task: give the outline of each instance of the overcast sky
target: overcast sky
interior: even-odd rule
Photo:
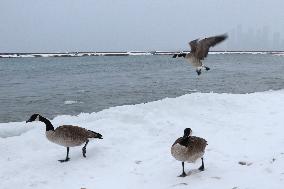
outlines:
[[[0,0],[0,52],[55,52],[78,51],[101,51],[152,50],[183,50],[188,48],[187,43],[195,38],[225,33],[229,33],[229,39],[215,49],[220,50],[245,50],[253,48],[257,50],[266,48],[284,50],[284,0],[163,0]],[[261,44],[261,38],[265,38],[265,42]]]

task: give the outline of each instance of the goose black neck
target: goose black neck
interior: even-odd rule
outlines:
[[[181,144],[179,145],[186,146],[188,145],[189,137],[190,136],[183,136],[180,141],[179,143]]]
[[[49,120],[41,116],[39,117],[39,121],[44,122],[46,125],[46,131],[51,131],[49,130],[54,131],[54,127],[53,126]]]

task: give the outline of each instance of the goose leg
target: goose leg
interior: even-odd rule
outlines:
[[[67,152],[66,159],[62,160],[57,160],[62,163],[65,162],[66,162],[70,160],[69,155],[69,147],[67,147]]]
[[[183,171],[181,175],[178,177],[186,177],[187,176],[184,170],[184,162],[182,162],[182,165]]]
[[[206,66],[204,66],[205,70],[208,71],[210,70],[210,68]]]
[[[201,158],[202,162],[202,164],[199,168],[200,171],[204,171],[204,163],[203,158]]]
[[[82,149],[83,157],[86,157],[86,147],[89,141],[90,140],[87,140],[83,148]]]
[[[196,71],[199,76],[201,73],[201,69],[199,68],[197,68]]]

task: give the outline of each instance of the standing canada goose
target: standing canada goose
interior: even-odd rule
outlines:
[[[73,147],[83,145],[81,144],[85,143],[84,147],[82,149],[83,157],[86,157],[86,147],[89,141],[89,139],[94,138],[103,139],[101,134],[95,132],[81,127],[69,125],[63,125],[55,129],[49,120],[45,118],[38,114],[33,114],[26,122],[26,123],[36,121],[40,121],[46,124],[46,136],[48,140],[59,145],[63,146],[67,148],[67,154],[65,159],[63,160],[59,160],[57,161],[64,162],[68,161],[70,160],[69,155],[69,147]]]
[[[184,170],[184,162],[193,163],[198,159],[201,158],[202,162],[202,164],[199,168],[200,171],[204,171],[204,167],[203,156],[205,152],[205,148],[207,144],[206,140],[202,138],[194,136],[191,136],[192,132],[193,131],[189,128],[184,129],[184,133],[183,137],[178,138],[174,143],[171,148],[171,153],[174,158],[179,161],[182,161],[182,173],[179,177],[183,177],[187,176]]]
[[[186,58],[196,69],[197,74],[199,75],[201,74],[201,70],[202,68],[206,70],[206,71],[210,70],[210,68],[203,65],[202,61],[200,60],[204,60],[205,57],[207,57],[209,50],[210,47],[212,47],[226,39],[228,36],[225,34],[221,35],[220,35],[202,39],[203,40],[196,39],[188,43],[190,44],[191,49],[190,53],[183,53],[175,54],[174,53],[173,58],[182,57]]]

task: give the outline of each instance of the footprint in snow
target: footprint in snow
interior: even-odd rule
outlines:
[[[188,176],[194,174],[196,174],[202,172],[198,169],[192,169],[194,170],[190,170],[187,174]]]
[[[253,164],[252,162],[241,161],[237,162],[241,165],[245,165],[249,166]]]
[[[186,183],[179,183],[171,186],[174,187],[175,187],[183,185],[184,186],[189,185]]]
[[[276,160],[274,157],[270,162],[270,163],[274,163]]]
[[[268,173],[272,173],[272,170],[269,168],[265,168],[265,171]]]
[[[136,164],[141,164],[143,162],[140,160],[135,161]]]
[[[220,180],[221,178],[222,177],[214,176],[210,178]]]

